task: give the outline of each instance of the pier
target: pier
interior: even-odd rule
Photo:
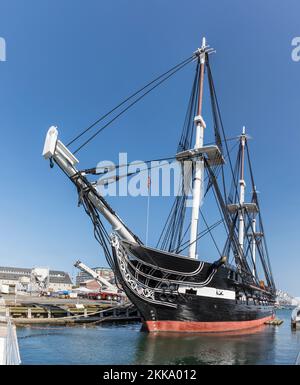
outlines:
[[[80,323],[91,323],[95,324],[105,322],[119,322],[140,321],[141,317],[136,308],[131,303],[119,304],[100,303],[92,304],[89,302],[85,304],[64,303],[57,304],[53,303],[30,302],[26,303],[11,303],[6,303],[5,310],[5,316],[9,318],[13,319],[15,325],[37,324],[63,324],[61,325]]]

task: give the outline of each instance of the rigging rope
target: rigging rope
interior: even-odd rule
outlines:
[[[261,250],[259,247],[258,249],[262,263],[264,265],[264,258],[266,255],[266,259],[267,265],[264,266],[263,267],[265,271],[265,274],[267,279],[270,283],[273,289],[275,290],[275,283],[273,277],[272,271],[267,244],[265,235],[264,230],[261,212],[258,200],[257,191],[256,193],[255,186],[254,177],[250,158],[249,147],[247,141],[246,142],[246,150],[247,154],[248,164],[250,175],[252,185],[253,195],[253,200],[256,204],[258,208],[259,224],[259,226],[263,235],[263,244],[264,248]],[[252,223],[251,226],[252,228]],[[252,230],[253,232],[253,227]]]
[[[170,157],[159,158],[148,160],[136,162],[133,162],[125,164],[111,166],[107,166],[95,167],[81,170],[82,173],[96,175],[102,175],[109,171],[126,167],[132,166],[136,166],[146,164],[148,164],[152,162],[157,162],[171,160],[177,160],[176,156],[168,156]],[[237,137],[233,137],[229,138],[224,139],[228,142],[237,139]],[[215,142],[209,142],[204,144],[204,146],[207,146],[215,144]],[[149,168],[163,167],[164,165],[155,166],[157,165],[151,167]],[[232,148],[228,151],[231,152],[233,148]],[[100,170],[104,170],[105,171],[100,171]],[[226,155],[224,158],[226,159]],[[139,171],[143,171],[145,170],[141,170]],[[235,143],[234,148],[236,145]]]
[[[199,233],[198,233],[197,237],[193,242],[189,242],[189,240],[183,243],[181,246],[185,246],[179,250],[178,253],[180,253],[186,249],[191,245],[196,242],[201,238],[207,234],[216,227],[220,225],[220,224],[224,222],[223,218],[222,220],[221,218],[220,220],[216,222],[210,226],[209,227],[206,223],[207,228],[203,230]],[[222,254],[220,253],[219,253],[220,255]]]
[[[154,84],[151,88],[146,91],[132,102],[119,113],[99,129],[74,151],[73,152],[74,154],[80,151],[84,147],[92,140],[101,132],[123,114],[143,98],[160,85],[192,61],[194,60],[194,55],[173,67],[169,70],[164,73],[131,95],[118,105],[107,113],[98,119],[72,140],[66,145],[69,146],[86,133],[94,127],[104,119],[117,110],[136,96],[146,89],[151,85]]]

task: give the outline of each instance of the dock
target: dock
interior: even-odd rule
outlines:
[[[113,305],[109,304],[97,304],[93,305],[89,304],[67,305],[60,305],[36,303],[25,303],[27,304],[10,305],[6,305],[5,312],[6,317],[12,318],[15,325],[42,324],[58,324],[63,325],[79,323],[91,323],[95,324],[105,322],[137,322],[141,320],[141,316],[135,307],[131,303]]]
[[[282,325],[284,321],[279,319],[275,319],[267,321],[264,323],[267,325],[279,326]]]
[[[0,365],[19,365],[21,362],[17,337],[16,330],[16,326],[12,323],[11,318],[6,316],[6,311],[4,299],[0,298]]]

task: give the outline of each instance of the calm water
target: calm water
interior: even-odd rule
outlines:
[[[290,311],[281,310],[277,312],[277,317],[286,321],[280,327],[266,326],[251,331],[222,334],[197,334],[189,335],[170,333],[156,335],[140,332],[140,324],[120,325],[60,327],[37,326],[31,327],[18,328],[18,334],[21,358],[23,364],[294,364],[300,348],[300,331],[292,332],[290,326]]]

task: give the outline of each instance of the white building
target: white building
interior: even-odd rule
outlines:
[[[0,286],[5,285],[9,286],[11,294],[13,293],[18,289],[22,288],[26,288],[31,280],[33,268],[0,267]],[[52,291],[69,290],[72,288],[72,282],[68,273],[61,271],[49,270],[49,277],[48,290]]]

